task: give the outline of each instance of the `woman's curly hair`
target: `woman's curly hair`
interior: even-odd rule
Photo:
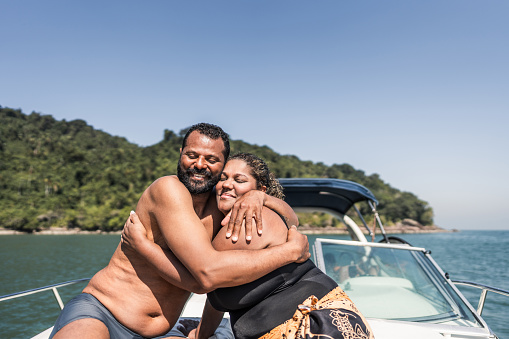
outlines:
[[[228,160],[232,160],[236,159],[244,161],[251,169],[251,175],[256,179],[257,189],[261,189],[262,186],[266,186],[267,190],[266,193],[270,195],[280,199],[284,199],[283,188],[273,173],[269,169],[267,165],[264,160],[253,154],[249,153],[237,153],[237,154],[230,156]]]

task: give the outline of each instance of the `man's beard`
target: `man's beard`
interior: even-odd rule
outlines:
[[[188,170],[184,170],[181,165],[180,158],[179,160],[177,170],[177,175],[179,180],[181,181],[191,194],[200,194],[210,192],[220,179],[221,172],[217,176],[212,176],[212,173],[207,169],[203,169],[199,170],[194,168],[189,168]],[[198,174],[203,176],[203,181],[197,182],[190,179],[193,174]]]

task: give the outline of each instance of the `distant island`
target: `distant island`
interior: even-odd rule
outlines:
[[[392,225],[384,226],[385,234],[410,234],[429,233],[452,232],[457,232],[457,230],[447,230],[435,225],[427,226],[422,225],[411,219],[406,219]],[[348,234],[346,228],[330,226],[322,227],[318,227],[310,225],[302,225],[298,228],[301,233],[308,234],[337,234],[344,235]],[[375,234],[381,234],[381,231],[378,226],[375,230]],[[364,234],[368,234],[367,230],[359,225]]]
[[[405,220],[394,225],[384,226],[384,228],[387,234],[409,234],[430,233],[453,232],[458,232],[458,230],[447,230],[434,225],[432,226],[423,226],[410,219]],[[60,235],[81,234],[120,234],[122,230],[110,231],[102,231],[98,229],[94,231],[83,230],[78,228],[69,228],[53,227],[33,232],[32,234]],[[309,225],[302,225],[298,227],[299,232],[310,235],[319,234],[324,234],[347,235],[348,233],[345,227],[329,226],[322,227]],[[0,235],[27,234],[25,232],[0,228]],[[376,227],[375,234],[381,234],[380,228]],[[365,235],[369,234],[366,229],[361,228]]]
[[[171,126],[164,130],[161,141],[148,147],[141,147],[127,141],[124,137],[114,136],[94,128],[82,120],[56,120],[52,116],[33,112],[27,115],[20,110],[0,106],[0,234],[17,232],[30,233],[106,233],[120,231],[130,211],[134,208],[143,190],[159,177],[176,173],[179,151],[186,128],[182,129],[177,133],[170,130]],[[294,155],[280,155],[267,146],[252,145],[239,140],[231,140],[232,153],[241,152],[251,152],[265,159],[273,172],[280,178],[300,177],[309,178],[316,177],[344,179],[354,181],[370,189],[380,202],[377,208],[387,232],[430,232],[445,231],[433,224],[433,207],[412,193],[399,190],[384,182],[377,173],[368,175],[349,164],[334,164],[329,166],[319,162],[303,161]],[[312,215],[299,216],[303,232],[341,232],[338,222],[323,214],[317,213]],[[370,225],[370,206],[358,205],[359,209]]]

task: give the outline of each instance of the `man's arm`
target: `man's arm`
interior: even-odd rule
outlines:
[[[171,251],[164,250],[158,245],[147,239],[146,230],[136,214],[132,212],[124,226],[121,237],[122,248],[124,251],[133,250],[146,259],[158,272],[161,277],[170,283],[178,287],[191,292],[201,294],[206,293],[187,269],[175,256]]]
[[[280,199],[276,198],[258,190],[252,190],[237,200],[232,209],[221,223],[223,226],[227,226],[226,237],[228,238],[231,236],[233,242],[236,242],[241,228],[245,221],[246,236],[246,240],[251,240],[252,236],[252,220],[254,219],[256,224],[257,230],[260,235],[262,234],[262,208],[265,206],[273,210],[283,217],[287,225],[292,225],[299,226],[299,221],[297,215],[287,203]]]
[[[237,286],[257,279],[279,267],[292,262],[303,262],[309,258],[309,246],[306,236],[300,234],[294,229],[289,231],[288,241],[284,244],[261,250],[249,250],[222,252],[215,250],[212,246],[209,236],[200,220],[195,213],[191,196],[185,187],[175,177],[163,177],[150,186],[149,198],[151,201],[150,216],[159,226],[160,230],[170,249],[190,272],[204,290],[208,291],[221,287]]]

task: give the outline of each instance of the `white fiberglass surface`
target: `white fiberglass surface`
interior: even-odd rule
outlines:
[[[341,244],[324,241],[317,241],[319,259],[318,264],[348,295],[366,317],[373,318],[449,324],[478,327],[480,326],[469,309],[429,262],[422,251],[404,249],[404,245],[386,247],[380,244],[357,246],[350,245],[347,240]]]

